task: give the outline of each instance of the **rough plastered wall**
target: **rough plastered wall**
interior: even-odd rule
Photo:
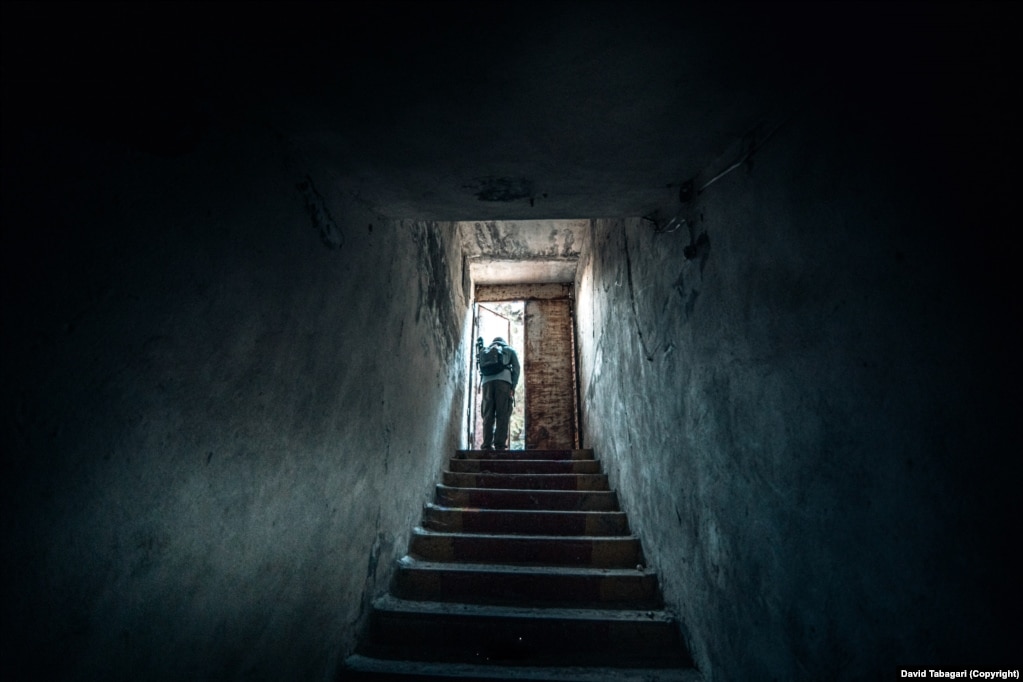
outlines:
[[[1011,296],[1007,236],[999,203],[1006,185],[991,174],[999,142],[970,130],[969,145],[950,137],[931,154],[922,152],[927,130],[878,123],[901,116],[884,107],[856,116],[847,101],[816,102],[791,119],[745,163],[684,206],[666,206],[691,222],[678,230],[641,219],[593,221],[592,253],[577,282],[584,440],[604,461],[701,667],[708,680],[898,679],[902,670],[1019,667],[1019,558],[1005,547],[1019,537],[1020,442],[1018,433],[1019,305]]]
[[[464,360],[458,338],[468,306],[454,231],[429,224],[390,222],[358,210],[326,168],[309,166],[279,136],[235,122],[227,133],[214,123],[195,148],[163,155],[118,139],[102,140],[48,129],[11,131],[4,158],[3,484],[0,497],[3,546],[3,679],[329,680],[352,647],[370,597],[383,591],[444,457],[457,445],[464,412]],[[397,366],[414,367],[414,387],[396,372]]]

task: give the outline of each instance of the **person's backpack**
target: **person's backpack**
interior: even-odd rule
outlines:
[[[491,376],[499,373],[506,369],[510,368],[510,362],[506,362],[504,356],[503,347],[499,344],[493,344],[478,354],[478,364],[481,375],[486,376]]]

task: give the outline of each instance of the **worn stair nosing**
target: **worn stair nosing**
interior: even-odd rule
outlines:
[[[560,602],[577,607],[585,605],[603,605],[609,608],[644,609],[660,609],[664,605],[656,572],[645,568],[594,568],[576,565],[554,565],[436,562],[405,555],[399,562],[391,593],[399,597],[432,601],[451,601],[466,599],[480,603],[495,603],[510,604],[512,599],[527,600],[522,603],[550,605]],[[527,594],[530,589],[533,593],[532,598]]]
[[[485,488],[454,486],[437,483],[434,498],[438,502],[443,501],[458,508],[471,509],[542,511],[553,510],[578,511],[620,511],[617,494],[614,490],[543,490],[504,488]]]
[[[468,573],[505,573],[511,575],[536,575],[544,577],[552,575],[588,577],[622,577],[633,578],[639,576],[657,579],[657,572],[645,566],[638,568],[612,568],[577,566],[544,566],[490,563],[443,562],[419,559],[407,554],[397,561],[399,568],[429,571],[463,572]]]
[[[618,510],[581,510],[543,509],[531,510],[446,506],[432,502],[426,502],[423,510],[434,510],[444,512],[455,512],[481,514],[508,514],[525,516],[530,515],[577,516],[612,516],[624,518],[628,516],[626,512]],[[546,492],[579,492],[577,491],[542,491]],[[495,489],[478,489],[490,492]]]
[[[488,680],[529,680],[539,682],[702,682],[703,676],[694,668],[631,668],[552,666],[505,665],[436,663],[382,659],[356,654],[346,659],[345,666],[348,672],[382,675],[393,675],[395,680],[465,679]]]
[[[575,607],[527,608],[520,606],[474,605],[470,608],[463,602],[401,600],[393,598],[375,601],[371,617],[372,642],[360,651],[387,658],[426,660],[443,655],[445,661],[470,661],[481,651],[495,653],[503,651],[536,661],[542,657],[546,665],[572,665],[579,661],[609,664],[644,661],[652,665],[685,666],[692,662],[680,637],[676,620],[662,609],[637,610]]]
[[[539,459],[509,458],[477,458],[471,459],[449,458],[447,462],[471,462],[483,465],[490,463],[510,464],[524,466],[538,464],[573,465],[581,463],[590,464],[594,464],[602,468],[602,460],[596,459],[581,459],[577,460],[567,459]]]
[[[615,609],[576,607],[535,607],[481,604],[462,602],[451,602],[403,599],[390,594],[386,594],[374,600],[373,607],[382,612],[405,613],[410,612],[423,615],[433,615],[475,617],[485,618],[498,616],[513,619],[526,619],[629,622],[676,624],[678,621],[676,616],[666,609]]]
[[[455,451],[454,458],[459,459],[506,459],[510,460],[525,459],[542,459],[552,461],[569,461],[573,460],[582,461],[595,459],[595,452],[591,449],[543,450],[512,450],[492,451],[459,449]]]
[[[616,491],[612,489],[596,490],[560,489],[505,488],[496,488],[465,486],[457,486],[446,484],[442,482],[437,484],[435,488],[448,490],[469,491],[484,493],[504,492],[519,493],[525,493],[534,492],[547,494],[554,493],[577,494],[593,494],[616,495]]]
[[[556,475],[594,475],[603,474],[603,469],[598,460],[576,460],[556,461],[534,460],[450,460],[447,465],[447,472],[454,473],[488,474],[497,475],[528,475],[533,476]]]
[[[502,473],[460,472],[442,471],[442,473],[442,482],[451,487],[457,487],[491,489],[532,490],[544,491],[551,490],[568,490],[594,492],[609,491],[609,483],[606,473],[584,473],[524,474]],[[488,482],[500,483],[500,486],[489,486]]]
[[[560,479],[575,478],[606,478],[606,473],[602,472],[596,473],[561,472],[553,473],[514,473],[492,472],[453,472],[449,470],[441,472],[445,475],[468,475],[494,477],[517,478],[532,478],[539,477]]]
[[[631,535],[626,512],[620,511],[600,510],[534,509],[504,509],[450,506],[429,502],[424,505],[422,523],[431,530],[472,534],[497,532],[491,529],[500,525],[502,530],[498,534],[516,535],[533,534],[530,530],[519,530],[525,528],[560,528],[566,531],[549,533],[563,538],[579,534],[577,530],[582,529],[582,535],[589,537]]]
[[[421,526],[415,526],[412,532],[413,536],[463,538],[475,540],[484,539],[505,540],[517,542],[526,542],[530,541],[566,543],[573,542],[586,542],[603,541],[624,544],[630,544],[640,542],[636,535],[566,535],[538,534],[473,533],[432,530]]]
[[[599,464],[602,460],[594,458],[582,459],[575,460],[569,459],[537,458],[513,458],[503,457],[475,458],[471,460],[455,457],[450,457],[448,461],[455,461],[494,462],[509,462],[517,464],[540,463],[560,463],[569,464],[579,462],[594,462]]]
[[[409,554],[427,560],[465,563],[498,562],[519,565],[585,565],[595,567],[629,567],[645,563],[638,538],[630,535],[606,536],[572,536],[478,533],[472,534],[437,531],[416,527],[411,537]]]

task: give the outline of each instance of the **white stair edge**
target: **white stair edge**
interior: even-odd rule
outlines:
[[[374,601],[374,608],[382,612],[398,612],[476,617],[532,618],[589,621],[605,621],[609,620],[622,622],[639,621],[650,623],[660,623],[675,624],[678,620],[672,613],[664,609],[628,609],[521,607],[513,606],[403,599],[386,593]]]
[[[656,571],[645,566],[638,568],[614,568],[550,565],[536,566],[532,565],[449,562],[439,562],[427,561],[406,555],[397,561],[399,568],[413,568],[423,570],[438,570],[471,573],[476,572],[491,572],[496,573],[549,575],[554,574],[593,577],[613,577],[656,576]]]

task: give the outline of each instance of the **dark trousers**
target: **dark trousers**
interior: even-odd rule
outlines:
[[[483,395],[482,404],[483,426],[483,449],[506,449],[508,444],[508,434],[512,405],[512,388],[510,383],[500,380],[495,380],[483,384],[482,389]]]

